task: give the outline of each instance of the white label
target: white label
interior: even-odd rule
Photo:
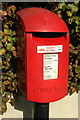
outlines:
[[[37,53],[51,53],[62,52],[63,51],[62,48],[64,46],[60,45],[55,45],[53,46],[37,46]]]
[[[43,71],[43,78],[44,80],[53,79],[57,79],[58,77],[58,54],[44,54],[44,61],[43,59],[44,63],[44,64],[43,68],[44,66]]]

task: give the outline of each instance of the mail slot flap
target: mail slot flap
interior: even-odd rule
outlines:
[[[25,28],[25,32],[69,32],[69,31],[66,25],[63,20],[54,13],[53,13],[50,11],[46,9],[42,8],[32,7],[34,8],[25,8],[17,12],[17,14],[22,20],[24,24]]]

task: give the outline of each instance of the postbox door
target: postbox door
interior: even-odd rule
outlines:
[[[32,33],[26,33],[27,43],[26,42],[27,50],[27,99],[36,102],[45,103],[52,102],[58,100],[62,98],[67,94],[68,78],[68,66],[69,48],[69,35],[65,34],[64,34],[61,36],[56,37],[52,38],[41,38],[35,37],[35,39],[33,38]],[[59,49],[62,49],[61,52],[57,51],[53,52],[50,51],[46,52],[38,51],[38,48],[42,47],[43,49],[47,46],[50,47],[54,46],[55,47],[62,47]],[[46,34],[48,34],[47,32]],[[46,69],[48,70],[45,70]],[[49,77],[51,78],[48,78]]]

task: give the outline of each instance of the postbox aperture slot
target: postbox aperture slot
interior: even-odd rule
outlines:
[[[45,43],[47,45],[52,43],[53,41],[54,43],[54,44],[58,42],[60,44],[62,44],[64,42],[65,44],[66,40],[65,42],[66,37],[66,33],[58,33],[54,32],[56,33],[52,32],[42,32],[44,33],[40,32],[34,32],[33,34],[32,32],[32,37],[33,43],[34,41],[36,45],[36,43],[43,44]],[[56,41],[56,42],[55,43],[55,41]]]
[[[58,32],[34,32],[32,34],[34,39],[35,38],[57,38],[60,37],[58,38],[65,36],[66,33],[60,32],[62,33]]]
[[[58,79],[58,53],[54,54],[55,53],[51,54],[43,54],[43,79],[46,80],[54,79]]]

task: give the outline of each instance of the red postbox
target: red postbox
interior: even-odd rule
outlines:
[[[59,100],[60,99],[67,95],[68,81],[68,72],[69,52],[69,31],[64,21],[55,14],[50,11],[43,8],[38,8],[34,7],[32,8],[26,8],[21,10],[17,12],[17,49],[18,59],[17,66],[18,75],[17,73],[18,79],[18,85],[20,90],[28,100],[41,103],[47,103]]]

